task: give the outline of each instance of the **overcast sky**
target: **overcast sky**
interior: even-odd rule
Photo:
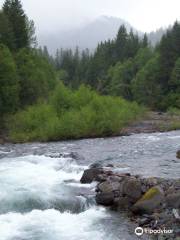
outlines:
[[[127,21],[138,30],[145,31],[150,32],[148,31],[154,30],[162,26],[163,27],[167,26],[173,23],[176,19],[180,19],[180,0],[22,0],[23,5],[25,10],[29,17],[35,21],[36,27],[38,31],[50,31],[58,29],[67,28],[71,26],[77,26],[93,19],[101,15],[114,16],[119,17]],[[5,1],[0,0],[1,5]]]

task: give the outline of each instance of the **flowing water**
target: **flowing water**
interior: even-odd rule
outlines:
[[[50,143],[17,144],[17,145],[10,144],[0,145],[0,240],[110,240],[132,240],[136,239],[134,232],[135,225],[129,222],[125,212],[117,213],[95,205],[94,195],[95,183],[91,184],[81,185],[79,181],[84,170],[91,164],[95,162],[99,162],[105,165],[109,163],[113,163],[117,166],[118,171],[129,172],[146,176],[156,176],[168,178],[178,178],[180,175],[180,161],[176,158],[175,153],[180,147],[180,131],[165,133],[143,134],[129,136],[101,139],[96,139]],[[145,235],[143,239],[148,239]]]

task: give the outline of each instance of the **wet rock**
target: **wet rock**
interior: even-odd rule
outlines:
[[[90,169],[99,168],[103,168],[103,165],[102,164],[97,162],[98,163],[94,163],[89,166]]]
[[[77,160],[84,160],[85,158],[83,156],[76,152],[71,152],[69,155],[69,157],[74,159]]]
[[[143,197],[134,204],[131,210],[136,214],[151,213],[157,208],[164,202],[164,193],[161,187],[157,186],[149,189],[143,196]]]
[[[81,179],[80,182],[84,184],[91,183],[94,181],[96,181],[98,176],[99,175],[103,173],[103,170],[100,168],[93,168],[85,170]]]
[[[174,193],[175,192],[175,188],[172,186],[168,188],[166,192],[166,195],[169,195]]]
[[[121,182],[123,179],[124,178],[119,176],[113,175],[115,176],[111,175],[113,176],[109,176],[108,180],[110,181],[117,182]]]
[[[178,180],[175,180],[174,184],[173,182],[172,184],[175,190],[180,190],[180,179],[176,179]]]
[[[140,227],[144,226],[148,224],[153,220],[148,216],[149,217],[144,217],[140,219],[138,219],[138,224]]]
[[[156,178],[151,177],[151,178],[146,179],[146,184],[150,187],[156,186],[158,183],[158,179]]]
[[[113,168],[115,166],[112,164],[107,164],[106,167]]]
[[[178,150],[176,154],[176,157],[180,159],[180,150]]]
[[[107,175],[103,173],[98,175],[97,174],[96,181],[101,183],[102,182],[106,181],[107,179]]]
[[[46,156],[53,158],[62,158],[60,157],[67,158],[71,158],[76,160],[80,160],[84,159],[84,157],[80,155],[76,152],[72,152],[70,153],[55,153],[47,154]]]
[[[118,182],[108,181],[104,181],[106,182],[100,183],[97,187],[98,191],[105,193],[113,192],[115,191],[119,191],[120,183]]]
[[[132,205],[130,198],[127,196],[123,196],[125,197],[121,196],[117,202],[118,210],[122,210],[129,209]]]
[[[96,203],[104,206],[110,206],[114,204],[114,194],[111,192],[106,193],[108,192],[101,192],[103,193],[98,193],[96,196]]]
[[[1,145],[5,144],[5,142],[3,138],[0,138],[0,143]]]
[[[180,191],[178,191],[178,192],[167,195],[166,200],[168,207],[176,208],[180,208]]]
[[[140,180],[139,180],[136,178],[130,177],[132,178],[128,178],[124,181],[123,185],[123,189],[122,190],[124,195],[126,195],[131,198],[132,202],[136,203],[135,202],[139,199],[140,199],[141,195],[142,195],[141,184]]]

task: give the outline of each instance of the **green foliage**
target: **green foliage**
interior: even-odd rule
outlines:
[[[134,65],[135,73],[136,73],[143,68],[146,63],[153,57],[153,52],[151,48],[149,47],[145,47],[147,48],[140,48],[137,53],[135,57],[134,58]]]
[[[75,52],[71,50],[58,50],[54,61],[56,66],[57,70],[64,70],[68,73],[68,77],[65,79],[64,83],[69,86],[76,88],[83,83],[89,85],[95,89],[102,93],[108,92],[106,86],[109,82],[107,77],[108,69],[112,66],[116,65],[118,61],[119,62],[125,61],[130,58],[134,58],[140,48],[146,47],[146,39],[141,40],[137,35],[132,32],[128,33],[125,26],[121,26],[115,39],[99,43],[94,53],[90,54],[88,50],[83,51],[81,55],[77,48]]]
[[[5,45],[10,49],[14,50],[15,48],[14,35],[12,27],[6,15],[1,11],[0,12],[0,43]]]
[[[111,95],[121,96],[126,99],[128,100],[132,100],[133,99],[132,90],[132,81],[135,77],[138,71],[142,69],[149,59],[153,56],[152,52],[150,48],[140,48],[136,55],[133,59],[131,58],[123,62],[118,62],[115,66],[111,67],[110,68],[108,72],[108,78],[110,82],[109,84],[108,93],[113,94]]]
[[[0,47],[0,114],[1,118],[4,114],[8,113],[13,112],[17,109],[19,101],[19,88],[18,77],[15,63],[13,58],[10,52],[7,47],[1,44]]]
[[[159,55],[155,55],[153,58],[148,61],[144,67],[137,74],[135,78],[132,83],[132,89],[134,97],[137,101],[138,103],[142,103],[147,106],[149,106],[153,109],[156,108],[161,97],[161,87],[158,81],[160,77],[159,72],[159,67],[158,63],[159,59]]]
[[[7,17],[10,24],[13,32],[14,38],[15,49],[17,50],[25,47],[29,47],[34,35],[33,26],[32,22],[29,22],[26,15],[25,14],[21,4],[20,0],[6,0],[3,6],[3,11],[6,16]]]
[[[36,104],[38,105],[28,107],[25,111],[22,111],[18,113],[14,116],[10,118],[8,122],[10,131],[11,133],[11,138],[20,142],[24,142],[32,140],[39,140],[46,141],[56,136],[56,130],[57,132],[56,126],[58,126],[58,119],[55,112],[51,106],[46,104]]]
[[[121,129],[143,113],[143,109],[139,107],[136,103],[130,103],[118,97],[107,97],[98,95],[97,93],[82,85],[77,91],[72,91],[67,88],[61,83],[56,89],[50,98],[49,103],[43,104],[38,104],[14,115],[9,121],[8,127],[9,126],[11,138],[15,141],[21,141],[19,142],[38,140],[42,141],[66,139],[73,138],[73,139],[85,137],[90,137],[107,136],[118,133]]]
[[[180,93],[180,56],[175,63],[175,65],[171,75],[171,80],[170,78],[169,84],[171,87],[171,89],[175,90],[175,91]]]
[[[126,99],[130,100],[132,99],[131,86],[131,82],[133,78],[134,74],[134,68],[133,61],[130,59],[123,63],[119,62],[113,67],[112,66],[109,70],[108,76],[111,80],[110,87],[110,92],[112,95],[121,96],[125,98]]]
[[[47,98],[49,91],[53,89],[55,86],[56,82],[56,78],[55,73],[53,69],[50,65],[45,58],[40,57],[36,52],[37,51],[31,51],[27,49],[21,49],[16,56],[16,60],[17,66],[20,82],[20,100],[21,106],[24,106],[35,103],[38,99],[39,98]]]
[[[73,96],[72,91],[68,88],[65,87],[63,83],[60,83],[56,88],[50,99],[50,101],[52,105],[59,116],[60,115],[64,113],[64,112],[70,110],[73,106]]]

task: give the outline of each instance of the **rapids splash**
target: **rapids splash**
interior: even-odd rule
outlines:
[[[140,174],[147,176],[179,177],[180,173],[180,162],[176,159],[175,154],[176,150],[180,147],[180,131],[166,133],[144,134],[104,139],[97,139],[74,141],[51,143],[43,143],[23,144],[11,145],[13,144],[0,145],[0,240],[102,240],[127,240],[136,239],[134,232],[134,226],[128,221],[125,213],[116,213],[95,205],[94,196],[95,183],[85,185],[81,185],[79,181],[84,170],[91,164],[95,162],[101,162],[102,164],[113,163],[118,164],[119,171]],[[73,152],[78,153],[77,157],[69,154],[67,154]]]

